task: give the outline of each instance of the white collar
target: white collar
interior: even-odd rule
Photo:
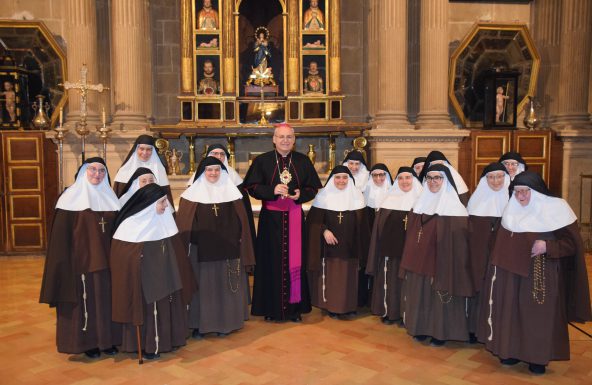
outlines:
[[[510,199],[504,211],[501,223],[503,227],[509,231],[518,233],[525,232],[531,232],[535,233],[550,232],[564,227],[571,224],[577,220],[577,217],[567,202],[561,198],[551,197],[531,189],[531,197],[528,205],[523,207],[513,195]]]
[[[119,211],[121,207],[119,202],[114,192],[108,182],[108,174],[107,172],[102,182],[98,186],[93,185],[89,182],[86,174],[87,164],[83,164],[78,173],[74,184],[66,189],[59,198],[55,208],[70,211],[82,211],[88,209],[95,211]]]
[[[207,180],[205,176],[205,172],[201,174],[197,180],[188,188],[182,193],[181,198],[194,202],[207,204],[231,202],[242,198],[242,194],[230,179],[229,174],[222,169],[220,173],[220,178],[216,183],[212,183]]]
[[[348,185],[344,190],[340,190],[334,185],[333,176],[331,176],[324,187],[318,192],[311,206],[333,211],[351,211],[360,209],[365,207],[364,197],[361,191],[355,187],[352,179],[348,177]]]
[[[469,215],[484,217],[501,217],[509,199],[508,188],[510,184],[510,178],[508,174],[504,172],[504,183],[502,188],[498,191],[493,190],[488,186],[486,175],[481,178],[476,189],[472,195],[468,203],[467,208]]]
[[[118,171],[115,177],[115,182],[127,183],[136,170],[140,167],[144,167],[150,169],[153,173],[159,185],[164,186],[170,185],[166,171],[166,170],[157,154],[157,150],[152,146],[153,150],[150,158],[148,161],[144,162],[140,160],[137,154],[137,145],[135,145],[132,154],[128,160],[128,161],[123,164]]]
[[[399,186],[397,180],[398,174],[394,183],[380,206],[381,209],[408,211],[411,209],[423,190],[423,187],[417,178],[413,175],[412,189],[407,192],[402,191]]]
[[[156,211],[156,201],[141,211],[125,219],[118,227],[113,237],[115,239],[123,241],[136,243],[160,240],[171,237],[179,232],[175,222],[170,205],[166,208],[164,213],[159,215]]]
[[[443,216],[469,216],[466,208],[461,202],[455,189],[449,182],[444,172],[439,172],[444,179],[440,190],[436,193],[432,193],[429,189],[426,181],[423,186],[423,190],[413,207],[413,212],[417,214],[425,214],[430,215],[437,214]]]

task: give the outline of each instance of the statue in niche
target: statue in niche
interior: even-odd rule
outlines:
[[[198,29],[203,30],[214,30],[218,29],[219,23],[219,18],[217,10],[214,9],[212,5],[212,0],[203,0],[203,8],[199,11],[198,16]]]
[[[268,41],[269,39],[269,32],[267,28],[260,26],[255,31],[255,40],[256,38],[255,46],[253,51],[254,55],[254,59],[252,67],[252,73],[250,74],[246,84],[247,86],[253,84],[262,87],[266,85],[276,86],[271,66],[269,66],[271,57],[271,52]]]
[[[311,61],[309,64],[308,74],[304,80],[304,93],[323,93],[323,80],[318,70],[318,65],[316,61]]]
[[[210,59],[206,59],[203,63],[203,79],[200,80],[198,88],[198,94],[205,95],[211,95],[219,93],[219,86],[218,82],[214,79],[215,73],[215,68],[213,63]]]
[[[322,11],[318,5],[318,0],[310,0],[310,7],[305,11],[303,16],[304,20],[303,26],[303,30],[313,31],[316,30],[324,30],[324,16]]]
[[[496,90],[496,122],[505,121],[505,115],[504,113],[507,101],[508,98],[509,100],[509,96],[505,95],[504,96],[504,91],[503,87],[499,86],[498,86]]]
[[[9,122],[16,122],[16,93],[14,90],[14,84],[9,81],[4,81],[4,91],[0,93],[0,94],[4,96],[5,108],[8,113],[9,117]]]

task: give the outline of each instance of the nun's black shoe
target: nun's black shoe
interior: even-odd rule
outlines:
[[[518,364],[520,361],[520,360],[513,358],[507,358],[505,359],[500,359],[500,363],[503,365],[510,366]]]
[[[89,358],[99,358],[101,354],[100,350],[98,348],[94,348],[86,351],[83,353]]]
[[[142,357],[148,360],[152,360],[160,358],[160,353],[148,353],[144,352]]]
[[[204,336],[199,332],[199,329],[193,329],[192,334],[192,338],[199,339],[200,339]]]
[[[298,316],[296,316],[292,318],[291,319],[292,322],[296,323],[300,323],[302,322],[302,318],[299,314]]]
[[[217,335],[219,337],[225,337],[229,335],[229,333],[224,333],[218,332]]]
[[[430,342],[430,346],[436,347],[440,347],[444,345],[445,345],[446,341],[444,340],[440,340],[433,337],[432,337]]]
[[[265,316],[264,319],[266,321],[270,322],[274,320],[273,317],[269,316]]]
[[[382,318],[382,323],[386,325],[392,325],[398,322],[395,320],[391,320],[385,317]]]
[[[339,314],[332,312],[328,312],[329,317],[333,319],[337,319],[339,318]]]
[[[471,344],[475,344],[479,341],[478,340],[475,334],[474,333],[470,333],[469,336],[469,343]]]
[[[415,341],[422,342],[426,340],[428,336],[424,335],[415,335],[417,336],[413,336],[413,338]]]
[[[535,364],[531,364],[533,363],[529,364],[529,371],[534,374],[541,375],[545,373],[546,372],[546,368],[545,365]]]
[[[118,349],[114,346],[111,346],[113,347],[103,350],[102,352],[107,355],[112,356],[117,354],[118,353]]]

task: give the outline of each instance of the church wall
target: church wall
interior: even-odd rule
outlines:
[[[64,36],[64,28],[65,2],[62,0],[2,0],[0,3],[0,18],[11,19],[9,18],[20,19],[33,19],[42,20],[55,35]]]

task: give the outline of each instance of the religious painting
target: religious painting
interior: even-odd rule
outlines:
[[[195,23],[197,30],[205,31],[203,30],[217,30],[220,28],[219,5],[218,0],[196,0],[195,2],[196,18]]]
[[[201,51],[202,50],[216,50],[220,48],[219,38],[217,34],[200,34],[196,36],[196,49]]]
[[[325,74],[326,74],[325,55],[320,55],[316,56],[308,55],[303,58],[303,94],[324,94],[326,89]]]
[[[318,31],[326,29],[325,9],[325,5],[323,0],[303,0],[303,20],[302,27],[303,31]]]
[[[517,90],[518,84],[519,72],[500,72],[490,71],[485,78],[485,101],[484,128],[515,128],[517,121],[517,103],[518,95]]]
[[[219,55],[199,55],[197,59],[197,90],[198,95],[207,96],[220,94],[220,69],[219,71],[220,63]]]

